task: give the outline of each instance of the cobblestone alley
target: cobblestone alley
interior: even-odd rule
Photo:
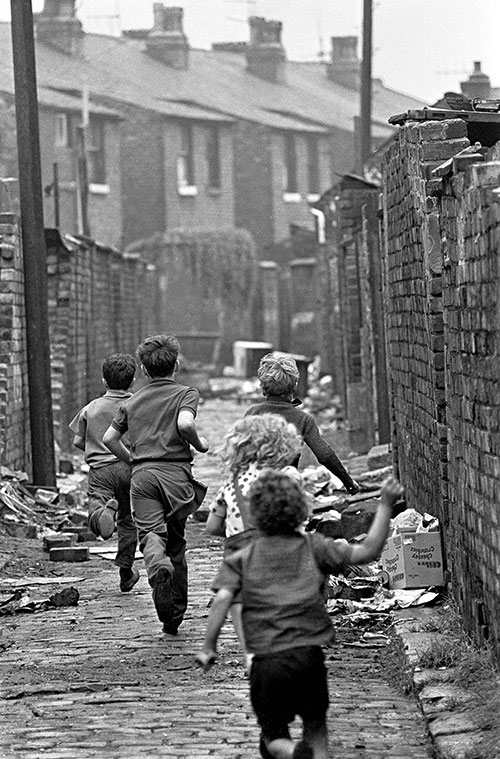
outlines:
[[[104,557],[92,552],[91,561],[79,564],[56,564],[58,572],[75,578],[72,583],[80,592],[79,606],[2,618],[0,642],[0,758],[5,759],[100,759],[104,757],[131,759],[138,757],[189,759],[257,759],[259,732],[251,710],[242,659],[232,627],[227,623],[220,639],[218,664],[206,675],[194,665],[193,657],[201,642],[207,616],[211,581],[221,555],[221,540],[207,535],[201,523],[191,520],[188,529],[188,559],[190,571],[190,606],[177,638],[165,636],[156,617],[141,558],[137,563],[142,578],[130,594],[120,594],[112,551]],[[330,701],[329,722],[331,756],[342,759],[426,759],[432,755],[419,707],[386,682],[379,648],[352,646],[354,638],[341,628],[337,644],[326,650],[329,672]],[[206,401],[200,409],[199,426],[214,448],[229,425],[244,412],[242,407],[231,401]],[[215,455],[198,457],[195,473],[210,485],[209,496],[213,495],[221,477]],[[93,549],[109,549],[113,542],[94,542]],[[53,584],[48,595],[62,586]]]

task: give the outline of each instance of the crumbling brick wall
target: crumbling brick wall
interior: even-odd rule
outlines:
[[[24,470],[30,467],[30,439],[28,395],[27,384],[26,337],[24,303],[22,255],[17,216],[3,212],[0,216],[0,427],[2,434],[0,445],[0,464],[16,470]]]
[[[100,364],[104,356],[113,352],[134,352],[136,346],[149,330],[155,332],[151,307],[156,301],[154,269],[137,256],[125,257],[116,250],[99,246],[90,241],[80,241],[69,236],[61,236],[58,230],[46,230],[51,381],[55,441],[63,451],[71,451],[72,437],[67,426],[74,414],[88,401],[102,392]],[[0,422],[3,432],[3,443],[0,449],[0,465],[31,473],[29,421],[29,393],[27,383],[27,366],[22,255],[17,216],[2,213],[0,221]]]
[[[500,394],[498,378],[500,368],[499,283],[500,215],[498,188],[500,184],[500,151],[497,146],[483,163],[483,153],[457,156],[468,144],[466,123],[460,120],[406,124],[384,160],[384,250],[386,259],[385,290],[388,360],[393,421],[394,459],[398,473],[406,487],[408,505],[440,517],[452,591],[459,602],[468,629],[479,641],[490,640],[500,662],[500,538],[498,512],[500,432]]]
[[[447,455],[446,447],[442,289],[442,264],[435,205],[432,201],[428,205],[426,184],[431,177],[431,170],[468,145],[465,122],[458,121],[411,123],[401,130],[397,139],[386,155],[383,167],[383,201],[386,273],[386,326],[388,350],[388,366],[392,408],[394,457],[398,475],[406,485],[408,506],[443,517],[443,495],[441,486]]]
[[[380,328],[382,324],[379,318],[381,305],[380,292],[375,292],[374,285],[377,281],[380,286],[380,267],[377,214],[379,189],[375,184],[347,174],[339,184],[336,202],[337,210],[337,246],[338,296],[340,316],[340,329],[335,338],[341,342],[344,382],[343,395],[348,423],[350,443],[353,450],[363,453],[367,452],[376,442],[378,399],[380,392],[378,381],[385,372],[380,361]]]
[[[444,260],[443,287],[446,357],[445,371],[447,408],[449,501],[447,538],[450,548],[448,558],[454,590],[464,611],[470,631],[481,640],[492,640],[500,657],[500,518],[498,507],[500,488],[500,310],[499,290],[500,268],[498,259],[500,248],[500,150],[496,149],[482,162],[478,154],[454,163],[448,177],[443,178],[439,191]]]

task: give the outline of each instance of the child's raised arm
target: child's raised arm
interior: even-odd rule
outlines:
[[[396,502],[404,493],[404,489],[395,477],[390,476],[382,483],[381,498],[381,502],[365,539],[360,543],[353,546],[350,563],[355,564],[364,564],[375,560],[379,557],[385,542],[389,529],[390,521],[393,515],[393,506]]]
[[[217,656],[217,642],[221,627],[224,623],[234,595],[233,591],[226,588],[220,588],[216,594],[209,614],[204,642],[201,651],[196,655],[195,660],[202,667],[205,672],[209,670],[216,660]]]

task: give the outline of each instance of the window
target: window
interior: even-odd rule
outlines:
[[[70,127],[68,114],[58,113],[55,117],[55,145],[59,147],[66,147],[70,146]]]
[[[219,128],[214,126],[213,126],[209,128],[209,132],[207,138],[207,152],[208,174],[208,184],[209,188],[219,189],[221,186],[220,150]]]
[[[320,193],[319,153],[318,140],[317,136],[311,135],[307,139],[307,151],[308,173],[308,192],[312,194]]]
[[[195,186],[193,156],[193,136],[191,124],[183,124],[181,127],[181,143],[177,161],[177,183],[179,192],[186,188]]]
[[[298,193],[297,182],[297,164],[295,138],[293,135],[286,135],[285,140],[285,193]]]
[[[87,135],[88,179],[90,184],[106,184],[105,144],[105,124],[103,120],[90,117]]]

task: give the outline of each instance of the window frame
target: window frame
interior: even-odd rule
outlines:
[[[62,112],[57,112],[55,115],[55,128],[54,126],[55,134],[54,141],[55,147],[70,147],[70,140],[71,128],[69,114]]]
[[[207,172],[208,178],[207,180],[208,188],[212,190],[220,190],[222,185],[221,156],[221,149],[220,128],[216,125],[209,125],[206,144],[207,150]]]
[[[193,140],[193,125],[189,122],[181,122],[180,127],[180,141],[177,159],[176,171],[177,187],[179,194],[184,194],[188,195],[193,194],[193,190],[196,186],[195,182]]]
[[[88,122],[86,151],[88,160],[88,178],[89,184],[96,185],[107,185],[107,180],[106,151],[105,152],[106,136],[106,123],[104,119],[91,115]]]
[[[285,185],[284,192],[289,195],[293,195],[298,193],[297,153],[296,137],[292,132],[284,135],[284,154],[285,176]]]
[[[311,195],[315,195],[320,194],[321,190],[320,161],[319,139],[317,135],[310,134],[306,137],[308,184],[308,193]]]

